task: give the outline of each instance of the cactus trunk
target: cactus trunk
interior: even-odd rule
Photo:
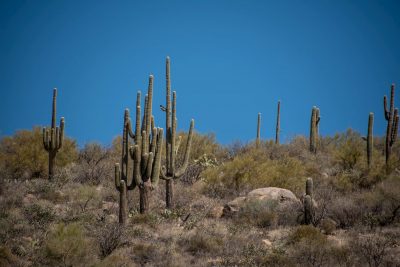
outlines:
[[[277,114],[276,131],[276,135],[275,142],[276,144],[280,144],[280,135],[279,137],[280,131],[280,101],[278,101]]]
[[[317,151],[318,140],[319,134],[319,127],[320,117],[319,115],[320,113],[318,108],[314,106],[312,109],[311,117],[310,134],[310,152],[314,153],[314,155]]]
[[[391,152],[392,147],[396,140],[397,140],[398,124],[399,120],[398,109],[394,107],[394,99],[395,87],[393,83],[391,86],[390,104],[389,109],[388,111],[387,102],[387,98],[385,94],[384,99],[384,112],[385,118],[387,121],[387,125],[385,145],[385,153],[386,167],[386,171],[389,172],[389,163]]]
[[[304,223],[308,225],[314,223],[314,216],[313,197],[313,182],[312,178],[307,178],[306,183],[306,194],[304,198]]]
[[[261,113],[258,113],[257,123],[257,127],[256,142],[256,146],[258,149],[260,142],[260,131],[261,117]]]
[[[166,180],[166,208],[168,209],[172,209],[173,207],[173,180]]]

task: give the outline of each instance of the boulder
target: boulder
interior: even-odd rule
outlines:
[[[281,207],[295,203],[300,202],[294,194],[289,190],[281,188],[273,187],[262,188],[256,189],[250,192],[244,197],[239,197],[231,201],[224,206],[223,212],[223,216],[231,216],[238,212],[242,208],[246,205],[250,203],[257,203],[257,202],[261,203],[272,202],[277,205]]]

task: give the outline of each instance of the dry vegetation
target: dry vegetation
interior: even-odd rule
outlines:
[[[272,142],[261,142],[258,148],[251,144],[236,143],[226,147],[219,146],[213,135],[194,135],[190,165],[184,177],[175,183],[175,208],[165,210],[165,187],[162,181],[151,197],[149,214],[138,214],[138,191],[129,191],[129,220],[125,228],[118,224],[118,194],[114,185],[114,163],[120,161],[120,139],[116,139],[110,149],[96,144],[88,144],[82,149],[77,148],[75,141],[67,138],[56,160],[56,175],[52,181],[45,180],[47,158],[43,149],[40,130],[36,127],[31,131],[21,131],[10,137],[3,138],[0,143],[0,266],[400,266],[400,149],[398,142],[394,145],[388,174],[386,175],[383,138],[375,138],[373,165],[369,170],[366,163],[365,143],[359,134],[352,131],[321,139],[317,154],[310,153],[308,139],[299,135],[286,144],[276,145]],[[301,200],[304,193],[304,184],[307,177],[313,177],[315,198],[317,205],[314,225],[302,225],[302,205],[278,210],[272,202],[264,205],[248,205],[232,218],[220,217],[223,205],[255,188],[274,186],[289,189]]]

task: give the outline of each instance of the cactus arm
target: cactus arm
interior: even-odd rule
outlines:
[[[396,142],[398,133],[398,124],[399,120],[398,109],[396,108],[394,112],[394,120],[392,128],[391,142],[391,146]]]
[[[140,127],[141,115],[141,103],[140,101],[141,97],[141,93],[140,90],[137,94],[136,107],[136,116],[135,131],[135,135],[136,137],[140,135],[141,131]]]
[[[176,119],[176,93],[174,90],[172,98],[172,119],[171,117],[172,123],[171,130],[172,132],[170,137],[171,137],[170,143],[171,141],[171,147],[169,152],[170,154],[170,165],[169,173],[167,174],[174,176],[175,172],[175,167],[176,157],[174,153],[175,149],[176,135],[176,124],[177,120]]]
[[[384,95],[384,100],[383,98],[384,102],[384,115],[386,120],[389,121],[389,112],[387,106],[387,97],[388,96]]]
[[[162,152],[163,136],[163,130],[162,128],[158,128],[157,141],[157,146],[154,158],[153,167],[151,178],[151,181],[153,185],[157,185],[159,180],[160,173],[161,159]]]
[[[55,88],[53,89],[53,93],[52,110],[52,119],[51,128],[55,128],[56,126],[56,104],[57,92],[57,88]]]
[[[374,115],[372,112],[369,114],[368,123],[368,131],[367,136],[364,140],[368,141],[367,142],[367,160],[368,168],[370,168],[372,163],[372,159],[373,139],[373,125]]]
[[[192,141],[194,124],[194,120],[192,118],[190,125],[190,127],[187,141],[185,153],[184,158],[184,162],[181,168],[179,168],[176,172],[174,176],[174,178],[178,178],[182,176],[188,167],[190,154]]]
[[[261,118],[261,113],[258,113],[257,122],[257,126],[256,141],[256,145],[258,148],[260,141],[260,134]]]
[[[134,145],[131,150],[131,154],[133,154],[134,162],[133,181],[135,181],[135,184],[141,186],[142,186],[143,183],[141,175],[141,158],[140,153],[141,155],[140,146],[141,145]],[[131,190],[130,186],[128,189]]]
[[[146,112],[148,104],[148,95],[145,95],[144,111],[143,117],[142,119],[141,132],[146,130],[147,126],[146,125],[146,114],[147,114]]]
[[[156,127],[155,127],[153,128],[152,129],[152,137],[151,142],[150,149],[149,151],[155,155],[157,147],[157,131],[158,131]]]
[[[121,173],[119,163],[115,163],[115,187],[119,192],[121,188]]]
[[[61,117],[60,122],[60,129],[59,142],[58,140],[59,144],[59,149],[62,148],[64,139],[64,135],[65,121],[64,117]]]
[[[150,178],[152,174],[152,169],[153,165],[154,155],[151,151],[148,155],[148,158],[146,167],[145,176],[146,178]]]
[[[170,164],[171,159],[170,154],[170,148],[171,142],[170,144],[171,138],[171,90],[170,69],[170,59],[168,56],[166,59],[166,129],[165,127],[166,133],[166,164],[167,168],[166,172],[170,171],[171,162]]]

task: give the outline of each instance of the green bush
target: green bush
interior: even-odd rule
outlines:
[[[44,248],[45,248],[44,253],[45,258],[44,260],[48,265],[55,266],[89,266],[93,265],[96,259],[93,249],[95,247],[93,242],[89,238],[85,236],[84,229],[81,225],[75,223],[66,225],[62,223],[54,226],[49,235],[45,241]]]
[[[48,162],[48,155],[43,146],[42,128],[38,127],[35,127],[31,130],[21,130],[16,132],[13,136],[7,137],[3,137],[0,141],[0,162],[2,165],[2,169],[9,178],[18,179],[22,177],[27,178],[47,176]],[[77,148],[76,141],[64,136],[64,142],[62,147],[56,157],[56,167],[63,167],[77,159]]]

